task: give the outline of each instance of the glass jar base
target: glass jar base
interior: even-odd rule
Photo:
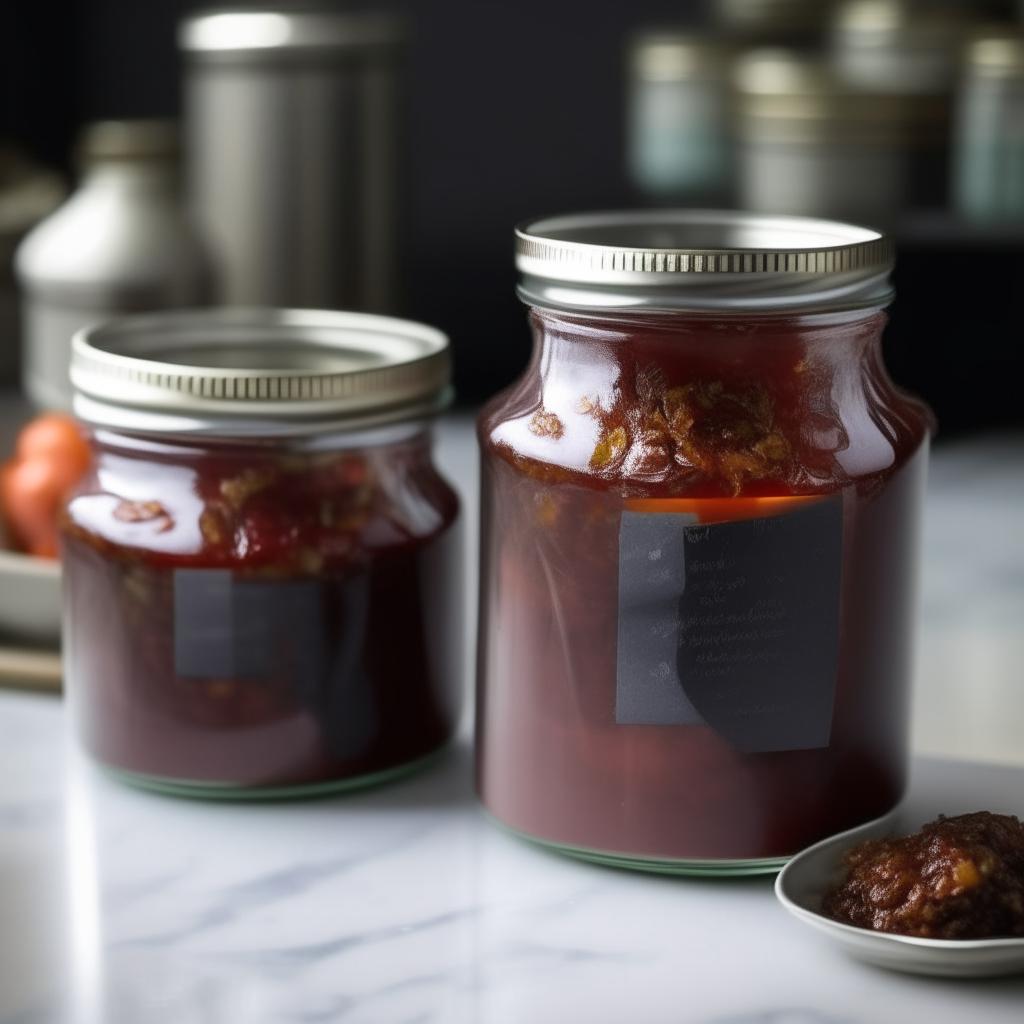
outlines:
[[[777,873],[791,858],[787,856],[768,858],[738,859],[696,859],[649,857],[638,855],[600,851],[542,839],[508,826],[488,814],[492,821],[505,831],[530,843],[567,856],[605,866],[642,872],[693,877],[742,877]]]
[[[131,771],[99,763],[99,767],[107,774],[132,787],[171,796],[195,799],[231,802],[262,801],[279,801],[311,799],[384,785],[416,773],[439,759],[447,749],[446,744],[424,756],[386,769],[356,776],[307,784],[254,787],[232,784],[170,778]]]

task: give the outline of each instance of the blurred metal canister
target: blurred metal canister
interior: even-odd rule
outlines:
[[[399,76],[403,50],[403,23],[393,17],[284,6],[279,10],[237,8],[199,12],[183,22],[179,39],[187,61],[186,100],[190,167],[190,200],[214,259],[221,303],[392,312],[396,298],[396,264]]]
[[[969,49],[956,112],[954,175],[954,199],[957,210],[967,217],[979,220],[1024,219],[1024,37],[994,37],[976,39]]]
[[[825,30],[830,12],[830,3],[826,0],[713,0],[713,21],[731,35],[751,43],[781,45],[791,45],[811,42]]]
[[[851,0],[838,6],[832,33],[832,53],[837,76],[846,84],[866,91],[907,95],[938,94],[947,93],[952,89],[965,22],[954,10],[922,7],[903,0]]]
[[[964,10],[951,5],[913,3],[908,0],[849,0],[837,8],[831,39],[831,52],[834,71],[843,85],[862,91],[903,97],[906,112],[907,206],[945,206],[948,196],[948,167],[952,93],[960,51],[969,23]]]
[[[719,41],[684,32],[648,31],[635,37],[629,52],[628,159],[631,176],[637,188],[654,200],[692,205],[728,203],[732,190],[731,113],[731,87],[730,76],[733,48]]]
[[[902,205],[907,177],[904,153],[906,112],[902,98],[852,91],[836,81],[825,63],[785,50],[755,50],[746,54],[737,62],[736,79],[740,105],[738,167],[741,206],[758,212],[806,215],[884,225],[894,217]]]
[[[200,305],[209,299],[209,267],[202,247],[180,201],[179,136],[175,124],[163,121],[107,121],[87,127],[80,150],[85,172],[79,187],[68,200],[27,235],[15,255],[15,270],[23,294],[22,379],[25,393],[40,408],[71,408],[71,387],[68,375],[71,336],[80,328],[131,312]]]
[[[68,188],[59,173],[38,164],[17,147],[0,142],[0,386],[15,383],[20,375],[21,318],[20,297],[14,274],[14,253],[26,233],[64,201]]]

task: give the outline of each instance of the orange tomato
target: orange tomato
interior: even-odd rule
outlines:
[[[37,417],[23,428],[17,440],[15,458],[21,460],[45,460],[60,464],[70,486],[82,477],[90,462],[90,451],[77,423],[69,416],[57,413],[49,413]]]
[[[29,423],[19,435],[14,458],[0,468],[0,502],[12,539],[18,547],[34,555],[45,557],[57,557],[57,516],[64,497],[84,474],[90,462],[89,448],[74,419],[61,414],[46,414]]]

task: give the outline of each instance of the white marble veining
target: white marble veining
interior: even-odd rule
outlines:
[[[914,744],[919,751],[1024,766],[1024,434],[957,442],[936,448],[931,466],[926,507],[922,615],[915,697]]]
[[[1024,978],[962,983],[886,973],[852,961],[794,920],[775,901],[769,879],[704,882],[642,875],[578,863],[507,836],[480,812],[473,798],[468,729],[443,760],[420,775],[389,787],[322,801],[254,805],[197,803],[130,790],[87,763],[65,739],[59,701],[10,693],[0,694],[0,1024],[888,1024],[889,1021],[1019,1022],[1024,1005]],[[925,624],[915,734],[925,750],[976,757],[981,752],[1006,766],[918,760],[910,799],[934,811],[988,806],[1024,814],[1024,710],[1015,691],[1022,661],[1013,655],[1024,607],[1024,443],[959,446],[937,454],[926,537]],[[439,459],[463,489],[471,488],[476,458],[466,421],[445,423]],[[952,638],[983,634],[990,661],[981,668]],[[467,494],[468,526],[475,526],[475,492]],[[959,723],[973,707],[968,742]],[[1003,720],[1018,722],[1016,743]]]

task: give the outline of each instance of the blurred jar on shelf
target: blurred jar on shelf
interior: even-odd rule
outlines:
[[[830,4],[821,0],[713,0],[713,21],[732,36],[760,44],[813,43],[825,30],[830,12]]]
[[[730,139],[730,74],[733,48],[718,40],[684,32],[648,31],[634,38],[629,57],[629,90],[628,159],[631,178],[639,190],[653,200],[694,204],[725,204],[732,191],[732,159]]]
[[[23,387],[30,400],[41,408],[70,409],[72,392],[68,374],[71,338],[78,329],[131,312],[200,305],[208,299],[209,269],[200,241],[188,221],[179,199],[178,134],[175,125],[162,121],[106,121],[87,127],[81,146],[84,174],[76,193],[26,237],[16,253],[16,272],[23,294]]]
[[[1024,219],[1024,38],[1004,36],[976,39],[969,48],[956,110],[954,172],[954,204],[960,214],[975,220]]]
[[[904,97],[854,91],[837,80],[825,63],[789,50],[752,50],[738,61],[735,78],[739,93],[738,158],[739,195],[742,207],[759,212],[828,217],[877,224],[889,223],[905,203],[908,173],[906,154],[908,103]]]
[[[904,0],[851,0],[838,6],[831,37],[831,55],[834,72],[841,83],[855,90],[901,97],[905,106],[908,173],[906,201],[910,206],[942,206],[947,202],[951,96],[962,41],[970,23],[965,10],[949,4],[917,4]]]
[[[15,145],[5,142],[0,144],[0,384],[10,384],[17,380],[20,363],[20,306],[13,268],[14,252],[27,231],[52,212],[66,198],[67,190],[64,180],[58,172],[37,163]]]

